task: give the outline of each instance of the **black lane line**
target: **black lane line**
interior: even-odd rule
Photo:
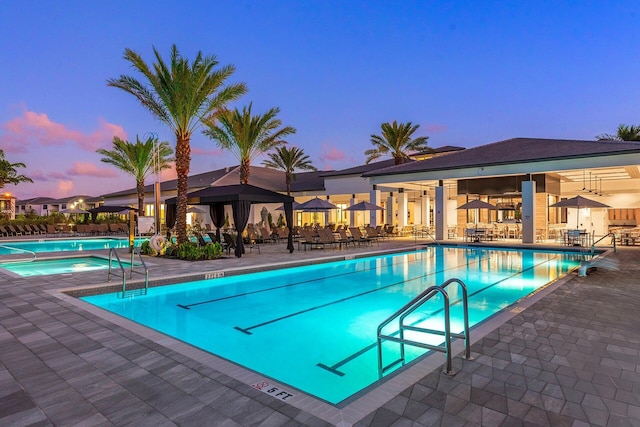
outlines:
[[[397,282],[378,288],[373,289],[357,294],[337,300],[296,312],[255,325],[245,328],[237,326],[233,328],[248,335],[252,334],[250,330],[286,319],[292,317],[332,305],[356,298],[391,287],[400,285],[408,282],[413,281],[450,270],[459,268],[461,266],[457,265],[455,267],[439,270],[405,280]],[[479,263],[483,258],[479,259],[471,263]],[[468,266],[470,263],[464,263]]]
[[[377,347],[377,342],[369,345],[330,366],[326,365],[322,363],[318,363],[317,366],[327,370],[328,371],[340,376],[345,376],[344,372],[339,371],[339,368],[360,356],[368,351]],[[479,293],[496,285],[526,272],[557,258],[560,255],[554,255],[553,257],[521,271],[484,287],[468,295],[470,297],[479,294]],[[429,317],[437,314],[444,310],[441,308],[431,313]],[[452,302],[450,305],[460,304],[463,300],[459,299]],[[426,316],[413,322],[414,325],[426,319]],[[391,335],[397,335],[399,332],[395,332]]]
[[[258,324],[246,328],[242,328],[237,326],[233,328],[247,334],[251,334],[250,330],[277,322],[282,320],[329,306],[340,303],[372,293],[380,291],[391,287],[400,285],[405,283],[423,278],[434,273],[431,273],[415,277],[410,279],[397,282],[353,295],[337,300],[292,313]]]
[[[177,304],[178,307],[185,309],[189,309],[194,306],[212,303],[244,296],[285,288],[314,282],[348,275],[362,273],[376,269],[376,267],[375,267],[354,271],[316,278],[273,287],[269,288],[232,295],[185,305],[181,304]],[[393,262],[387,266],[390,267],[401,264],[403,262]],[[420,260],[416,260],[409,263],[412,264],[422,261]]]

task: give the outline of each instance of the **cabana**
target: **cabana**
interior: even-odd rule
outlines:
[[[287,248],[290,253],[294,251],[293,238],[293,197],[282,194],[247,184],[240,184],[227,186],[214,186],[206,188],[187,194],[187,204],[192,205],[208,205],[213,223],[217,229],[218,241],[220,237],[220,229],[224,224],[224,205],[232,205],[233,219],[238,233],[235,252],[236,257],[240,257],[245,253],[242,235],[248,222],[251,204],[256,203],[283,203],[286,221],[289,227],[288,243]],[[164,200],[167,207],[166,218],[166,226],[171,229],[175,225],[177,204],[177,197]]]

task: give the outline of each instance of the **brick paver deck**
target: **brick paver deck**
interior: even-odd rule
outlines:
[[[145,332],[145,327],[130,328],[78,305],[71,297],[59,298],[57,290],[106,282],[106,272],[18,278],[0,272],[0,426],[53,425],[299,426],[350,425],[354,414],[345,414],[345,421],[333,421],[278,400],[222,372],[189,346],[176,347],[160,334]],[[637,289],[640,275],[640,249],[624,247],[607,258],[619,262],[620,270],[600,269],[583,278],[575,276],[473,344],[474,361],[454,360],[458,375],[449,378],[436,369],[383,404],[358,418],[353,424],[360,426],[502,425],[601,426],[640,425],[640,369],[638,365],[640,344],[640,296]],[[287,253],[282,245],[269,245],[240,259],[233,258],[199,263],[150,259],[152,278],[231,268],[253,270],[261,265],[291,262],[309,262],[316,257],[345,256],[345,249]],[[410,245],[412,240],[383,243],[373,250]]]

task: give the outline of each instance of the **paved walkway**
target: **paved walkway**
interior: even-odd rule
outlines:
[[[151,333],[142,328],[128,328],[81,306],[71,297],[59,298],[57,290],[105,283],[105,271],[80,274],[15,278],[0,272],[0,426],[70,425],[299,426],[347,425],[351,422],[330,422],[315,411],[306,411],[271,397],[218,370],[209,357],[185,345],[175,346],[159,333]],[[553,426],[620,425],[640,425],[640,331],[638,277],[640,273],[640,249],[623,247],[608,257],[621,265],[620,271],[599,269],[586,277],[575,276],[476,342],[473,347],[474,361],[453,360],[459,374],[448,378],[437,370],[426,375],[381,406],[373,408],[354,424],[361,426],[549,425]],[[330,250],[287,253],[283,245],[270,245],[243,257],[196,263],[149,259],[152,278],[238,269],[248,271],[286,262],[308,263],[317,258],[340,257],[369,249]],[[413,239],[386,242],[372,250],[412,246]]]

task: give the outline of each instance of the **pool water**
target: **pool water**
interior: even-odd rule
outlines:
[[[97,257],[77,257],[73,258],[67,258],[43,260],[37,260],[30,262],[20,262],[4,263],[0,264],[0,268],[6,270],[24,277],[40,275],[50,275],[57,274],[74,273],[98,270],[106,270],[109,266],[109,260]],[[123,267],[127,269],[130,263],[122,261]],[[119,267],[116,261],[113,267],[118,269]]]
[[[12,241],[0,242],[0,255],[19,254],[24,254],[25,250],[37,253],[47,252],[70,251],[97,250],[115,248],[127,248],[129,244],[128,238],[92,238],[90,239],[44,239],[28,241]],[[147,239],[136,239],[134,243],[136,246],[140,246],[141,242]]]
[[[582,258],[581,254],[544,251],[439,246],[412,252],[286,269],[151,288],[148,295],[122,299],[116,293],[81,298],[86,301],[191,344],[334,404],[340,403],[379,380],[377,366],[376,329],[381,322],[429,286],[438,285],[453,277],[463,280],[468,287],[470,324],[473,326],[578,266]],[[438,296],[411,315],[410,322],[421,327],[443,330],[442,303]],[[463,331],[461,303],[451,306],[453,332]],[[388,342],[382,347],[385,363],[398,358],[399,344]],[[420,348],[406,347],[408,362],[426,353]],[[452,286],[448,291],[451,301],[457,301],[461,293]],[[442,337],[434,335],[426,342],[440,344]]]

